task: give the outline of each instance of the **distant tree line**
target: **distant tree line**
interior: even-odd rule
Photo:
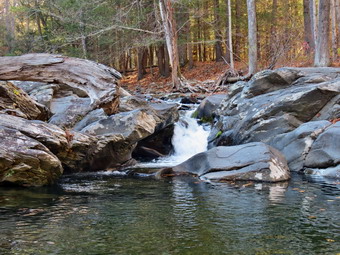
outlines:
[[[138,78],[142,79],[147,70],[155,72],[155,66],[159,75],[166,77],[172,75],[174,86],[178,86],[182,83],[181,67],[193,68],[196,62],[214,61],[225,62],[230,69],[234,70],[234,62],[248,63],[250,75],[260,68],[273,68],[278,65],[305,62],[319,66],[329,66],[332,62],[340,60],[340,0],[175,0],[20,0],[0,0],[0,55],[18,55],[31,52],[44,52],[57,53],[94,60],[114,67],[123,73],[138,69]]]

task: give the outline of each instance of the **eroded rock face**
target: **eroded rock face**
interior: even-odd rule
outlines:
[[[340,161],[340,122],[338,122],[326,128],[325,131],[320,134],[312,145],[310,150],[305,160],[304,167],[307,172],[316,172],[324,176],[340,178],[340,169],[339,165]]]
[[[36,102],[25,92],[21,89],[15,86],[13,83],[9,82],[0,81],[0,113],[5,113],[11,115],[22,117],[28,119],[46,120],[49,118],[50,114],[46,107]]]
[[[286,158],[288,162],[289,167],[291,171],[301,171],[304,169],[306,157],[309,154],[313,144],[320,134],[322,134],[332,123],[328,121],[324,120],[325,121],[313,121],[305,123],[300,126],[296,129],[290,132],[276,136],[267,143],[282,152]]]
[[[225,147],[223,146],[216,147],[205,152],[196,155],[184,162],[172,168],[171,171],[178,174],[183,174],[188,173],[196,175],[205,180],[221,181],[225,180],[230,181],[247,181],[272,182],[287,181],[290,177],[290,173],[285,159],[281,153],[275,149],[263,143],[251,143],[243,145]],[[168,173],[170,169],[165,169],[162,173]],[[161,171],[158,175],[162,175]]]
[[[82,98],[72,95],[74,96],[69,96],[60,98],[56,98],[51,101],[51,111],[53,115],[50,119],[49,123],[56,125],[62,128],[71,128],[78,122],[83,119],[85,115],[89,113],[92,110],[90,98]]]
[[[37,142],[42,144],[48,148],[50,152],[54,154],[61,162],[66,170],[73,172],[77,172],[84,171],[89,164],[88,163],[89,158],[95,148],[97,140],[94,137],[76,132],[65,131],[54,125],[40,121],[32,120],[28,120],[21,118],[4,114],[0,114],[0,126],[15,130]],[[1,146],[5,146],[0,142]]]
[[[55,155],[51,153],[49,149],[41,143],[25,135],[17,130],[4,127],[0,125],[0,183],[9,183],[24,186],[39,186],[51,184],[57,180],[63,172],[63,169],[60,161]]]
[[[91,170],[104,170],[104,169],[121,167],[126,164],[129,164],[132,158],[131,154],[137,143],[137,142],[154,133],[157,124],[153,115],[146,110],[135,110],[127,112],[112,115],[105,119],[95,122],[81,130],[82,133],[96,137],[97,141],[95,149],[92,153],[92,159],[89,161]]]
[[[340,74],[339,69],[331,68],[315,68],[315,73],[312,68],[305,69],[301,68],[285,68],[274,71],[270,71],[262,72],[245,85],[242,91],[236,94],[232,97],[224,100],[217,111],[219,118],[212,129],[214,133],[211,136],[211,145],[233,145],[242,144],[250,142],[267,142],[276,136],[293,131],[302,124],[311,120],[317,120],[321,115],[326,116],[338,116],[334,113],[328,113],[338,105],[337,97],[340,90]],[[275,81],[279,83],[272,83]]]

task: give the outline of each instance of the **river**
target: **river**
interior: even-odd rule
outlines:
[[[336,255],[340,253],[340,182],[316,177],[294,174],[290,182],[277,184],[233,183],[213,183],[203,182],[191,177],[179,177],[156,180],[148,176],[137,178],[106,172],[66,175],[53,187],[22,189],[6,187],[0,187],[0,254],[179,254],[264,254],[329,254]],[[168,163],[175,160],[163,159]]]

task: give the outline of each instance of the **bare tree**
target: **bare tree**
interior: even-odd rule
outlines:
[[[231,2],[230,0],[226,1],[228,2],[228,33],[229,43],[228,48],[229,46],[230,63],[230,67],[232,72],[234,72],[235,67],[234,69],[233,51],[232,33],[232,21],[231,6]]]
[[[214,30],[215,36],[215,41],[216,39],[215,46],[216,58],[216,62],[217,62],[223,61],[222,54],[223,56],[222,43],[221,45],[222,38],[220,29],[220,25],[221,21],[220,20],[219,9],[220,5],[219,4],[219,0],[214,0],[214,16],[216,27]]]
[[[8,47],[11,54],[14,49],[15,39],[15,23],[13,14],[10,10],[11,4],[10,0],[5,0],[4,11],[5,20],[6,30],[6,41]]]
[[[337,47],[338,41],[339,39],[337,37],[337,26],[336,21],[337,23],[336,12],[336,7],[335,0],[330,0],[331,2],[331,19],[332,43],[331,42],[332,48],[332,57],[333,61],[336,60],[337,56]]]
[[[329,66],[330,64],[330,58],[329,49],[330,43],[329,39],[330,25],[330,1],[328,0],[320,0],[319,3],[319,7],[318,34],[316,44],[315,56],[314,61],[314,65],[318,67]]]
[[[256,7],[255,0],[247,0],[248,23],[248,48],[249,64],[249,68],[248,75],[250,75],[254,74],[257,70],[257,32],[256,11]]]
[[[311,52],[312,51],[314,51],[315,47],[314,37],[313,33],[314,29],[313,24],[313,13],[311,13],[312,9],[311,8],[312,5],[310,4],[314,1],[310,0],[303,0],[304,16],[304,36],[306,45],[305,50],[307,54]]]
[[[179,90],[181,85],[181,79],[180,81],[181,76],[179,60],[178,49],[178,44],[177,42],[178,38],[176,26],[176,22],[174,16],[174,10],[172,6],[172,0],[159,0],[159,4],[162,21],[164,29],[165,36],[170,62],[172,69],[172,79],[173,87],[177,90]]]

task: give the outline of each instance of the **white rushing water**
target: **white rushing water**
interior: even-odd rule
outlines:
[[[205,130],[203,126],[199,125],[195,119],[190,117],[194,113],[194,109],[190,111],[186,111],[185,113],[175,125],[174,134],[172,140],[172,144],[174,148],[174,152],[171,156],[160,158],[151,162],[138,164],[137,167],[146,168],[150,168],[167,167],[174,166],[183,162],[198,153],[206,151],[208,143],[207,140],[210,131],[209,129]]]

